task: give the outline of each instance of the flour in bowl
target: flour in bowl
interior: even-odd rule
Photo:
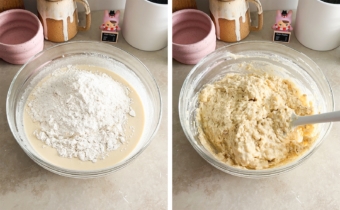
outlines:
[[[42,141],[47,145],[56,149],[61,157],[77,158],[83,161],[90,161],[95,162],[99,159],[104,159],[109,151],[117,150],[125,142],[127,137],[124,131],[128,116],[135,117],[136,113],[131,107],[132,100],[129,96],[130,91],[129,88],[114,80],[106,74],[98,72],[93,72],[79,69],[69,65],[66,69],[58,69],[34,89],[27,103],[26,110],[34,122],[40,122],[40,127],[33,132],[36,138]]]

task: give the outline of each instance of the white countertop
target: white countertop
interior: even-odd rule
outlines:
[[[0,178],[0,209],[69,209],[166,209],[168,204],[167,199],[167,194],[168,173],[167,169],[168,147],[167,115],[168,93],[167,48],[153,52],[147,52],[138,50],[127,44],[120,32],[118,43],[112,45],[122,49],[137,57],[147,66],[154,76],[159,86],[163,102],[163,110],[160,128],[148,148],[130,164],[122,169],[105,177],[85,180],[80,179],[66,178],[52,173],[42,168],[31,160],[18,145],[9,128],[6,117],[6,98],[8,89],[13,78],[22,65],[10,65],[0,59]],[[103,11],[93,11],[91,30],[84,32],[79,32],[72,41],[82,40],[100,41],[100,32],[99,27],[102,23]],[[45,40],[45,49],[56,44]],[[80,14],[81,19],[86,18]],[[119,25],[123,27],[123,21]]]
[[[276,177],[256,180],[236,177],[225,173],[213,167],[200,156],[189,143],[181,127],[178,115],[178,97],[183,82],[193,65],[183,65],[173,59],[173,183],[173,209],[226,209],[235,210],[262,209],[340,209],[340,123],[334,123],[332,129],[323,143],[313,155],[301,165],[291,171]],[[340,111],[340,48],[331,51],[321,52],[311,50],[301,45],[296,39],[293,33],[290,43],[284,44],[290,47],[304,53],[317,63],[327,77],[332,88],[335,100],[335,109]],[[259,32],[253,32],[243,41],[258,40],[272,41],[273,31],[271,27],[275,21],[275,11],[265,11],[264,16],[264,28]],[[228,45],[228,43],[217,41],[217,48]]]

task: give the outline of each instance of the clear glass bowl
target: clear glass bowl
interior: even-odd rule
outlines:
[[[195,119],[196,113],[196,109],[198,106],[197,94],[205,84],[214,82],[226,74],[231,72],[236,73],[230,67],[233,65],[244,62],[250,62],[269,63],[287,70],[276,70],[273,74],[292,79],[307,95],[315,97],[315,106],[319,109],[320,113],[334,111],[334,101],[331,88],[326,78],[320,68],[309,58],[305,55],[297,51],[283,45],[270,42],[252,41],[250,42],[243,42],[234,44],[220,48],[203,59],[192,69],[185,80],[180,93],[179,104],[179,115],[182,127],[187,138],[194,148],[205,160],[218,169],[230,174],[243,177],[254,178],[259,178],[273,176],[290,170],[302,163],[313,154],[323,141],[330,130],[332,123],[319,124],[318,126],[320,133],[310,150],[306,152],[293,161],[281,166],[268,169],[257,170],[241,169],[228,165],[217,159],[201,144],[198,138],[197,123]],[[241,70],[237,73],[247,73]]]
[[[43,51],[32,58],[21,68],[14,78],[10,86],[7,97],[6,108],[8,122],[11,130],[16,140],[27,155],[38,164],[44,168],[57,174],[77,178],[88,178],[102,176],[118,170],[129,164],[133,160],[148,146],[159,127],[161,115],[161,98],[158,86],[154,78],[145,65],[135,57],[128,53],[118,48],[99,42],[77,41],[79,42],[70,42],[52,47]],[[143,133],[136,147],[123,161],[104,169],[88,171],[70,170],[56,166],[44,160],[33,148],[30,144],[24,132],[23,117],[23,113],[25,102],[31,86],[38,83],[45,76],[54,70],[69,64],[87,64],[102,67],[110,70],[122,77],[131,85],[132,85],[139,95],[142,101],[146,118]],[[128,68],[120,68],[125,65]]]

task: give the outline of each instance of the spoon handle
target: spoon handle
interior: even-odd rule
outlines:
[[[320,123],[331,122],[340,121],[340,111],[334,111],[336,112],[332,112],[320,114],[307,116],[297,116],[297,118],[293,120],[292,124],[294,127],[299,125],[312,124]]]

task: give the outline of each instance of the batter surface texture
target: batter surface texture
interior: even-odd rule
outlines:
[[[232,73],[227,75],[222,79],[212,84],[208,84],[203,88],[199,94],[199,106],[197,110],[197,120],[199,123],[199,137],[202,144],[221,160],[226,163],[237,167],[252,169],[261,169],[268,168],[280,165],[298,156],[310,148],[315,139],[315,129],[314,125],[301,126],[293,129],[290,125],[291,120],[291,116],[293,112],[301,116],[314,114],[314,109],[312,104],[307,98],[292,81],[267,74],[236,74]]]

